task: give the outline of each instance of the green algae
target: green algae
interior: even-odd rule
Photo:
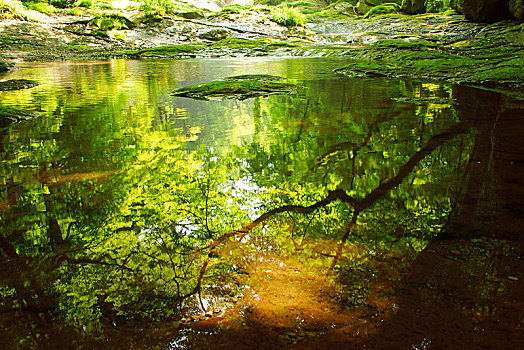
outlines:
[[[280,94],[291,93],[296,90],[296,85],[277,81],[257,80],[261,78],[256,76],[251,77],[247,76],[240,76],[227,78],[222,81],[217,81],[184,87],[175,90],[172,94],[173,96],[186,97],[202,100],[213,100],[234,99],[243,100],[249,98],[260,96],[266,96],[274,94]]]

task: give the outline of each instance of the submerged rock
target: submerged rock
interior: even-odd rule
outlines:
[[[243,100],[248,98],[278,94],[293,93],[296,89],[296,85],[277,81],[266,80],[268,76],[253,75],[253,76],[246,75],[244,76],[231,77],[221,81],[217,81],[184,87],[178,89],[173,92],[173,96],[186,97],[203,100],[215,100],[234,99]]]
[[[22,111],[14,109],[8,107],[0,106],[0,129],[3,129],[17,123],[32,119],[39,116],[39,114],[35,112],[30,112]]]
[[[23,79],[11,79],[13,80],[1,81],[0,84],[0,91],[5,91],[18,90],[31,88],[39,85],[39,83],[35,81]]]

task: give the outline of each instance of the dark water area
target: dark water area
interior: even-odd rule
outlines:
[[[2,106],[39,113],[37,118],[0,130],[0,349],[434,349],[515,349],[524,343],[524,142],[524,103],[491,91],[412,80],[344,78],[332,72],[345,63],[340,59],[261,59],[64,62],[26,64],[3,78],[39,80],[38,88],[0,93]],[[170,96],[175,88],[242,74],[276,74],[300,86],[296,93],[243,100],[201,101]]]

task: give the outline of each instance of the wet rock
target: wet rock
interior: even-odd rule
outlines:
[[[401,9],[405,12],[409,14],[417,14],[424,13],[426,10],[425,0],[404,0],[402,3]]]
[[[524,0],[510,0],[509,5],[509,10],[512,17],[513,18],[520,21],[524,21]]]
[[[174,91],[173,96],[186,97],[203,100],[215,100],[234,99],[243,100],[249,98],[260,96],[266,96],[274,94],[280,94],[291,93],[296,90],[296,85],[287,83],[271,81],[263,81],[251,80],[244,78],[244,80],[217,81],[180,88]]]
[[[214,41],[218,41],[223,40],[229,37],[230,37],[230,33],[228,30],[222,29],[214,29],[201,34],[198,36],[199,38]]]
[[[509,0],[451,0],[451,7],[461,13],[465,15],[465,17],[471,20],[481,22],[494,22],[500,20],[507,19],[510,17],[509,12]]]
[[[9,80],[0,82],[0,91],[5,91],[18,90],[31,88],[39,85],[39,83],[35,81],[23,79],[11,79],[13,80]]]

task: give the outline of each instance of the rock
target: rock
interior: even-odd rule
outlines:
[[[214,29],[207,32],[198,35],[199,38],[214,41],[219,41],[227,38],[230,36],[230,32],[228,30],[222,29]]]
[[[404,0],[402,3],[401,9],[405,12],[409,14],[417,14],[424,13],[426,10],[425,1],[427,0]]]
[[[215,100],[234,99],[243,100],[249,98],[260,96],[266,96],[274,94],[281,94],[292,93],[296,91],[296,85],[274,81],[266,81],[250,80],[244,77],[242,80],[219,81],[215,81],[207,83],[184,87],[175,90],[173,96],[186,97],[203,100]]]
[[[0,105],[0,130],[10,126],[14,124],[29,120],[41,115],[35,112],[30,112],[13,109],[9,107],[5,107]]]
[[[402,3],[402,0],[360,0],[358,4],[357,5],[357,12],[362,15],[368,14],[369,11],[378,6],[381,6],[392,7],[387,5],[397,4],[399,8]]]
[[[5,63],[0,61],[0,72],[7,72],[9,69],[8,65]]]
[[[343,2],[339,4],[333,6],[333,10],[334,10],[340,13],[350,13],[354,14],[354,6],[349,3],[345,2]]]
[[[509,12],[509,0],[451,0],[451,7],[461,13],[465,15],[465,17],[473,21],[482,22],[494,22],[500,20],[507,19],[510,17]]]
[[[509,10],[512,18],[513,18],[520,21],[524,21],[524,0],[510,0],[509,5]]]
[[[39,83],[35,81],[23,79],[11,79],[13,80],[1,81],[0,84],[0,91],[5,91],[18,90],[31,88],[39,85]]]
[[[174,14],[178,17],[179,17],[187,19],[201,19],[205,18],[205,17],[202,12],[196,11],[189,11],[187,12],[179,12]]]

